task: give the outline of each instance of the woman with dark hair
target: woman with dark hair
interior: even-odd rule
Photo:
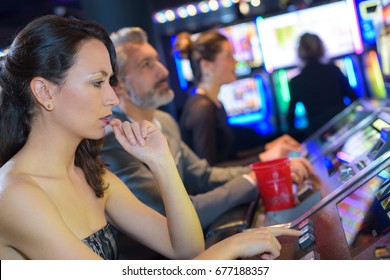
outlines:
[[[117,80],[117,67],[114,47],[108,35],[102,27],[94,23],[54,16],[45,16],[32,21],[17,36],[10,47],[8,54],[0,59],[0,184],[0,259],[115,259],[117,250],[113,231],[114,227],[163,255],[172,259],[193,258],[233,258],[267,252],[266,258],[274,258],[279,255],[280,245],[274,235],[281,234],[297,235],[298,231],[288,230],[260,229],[234,236],[204,251],[203,233],[195,211],[182,183],[166,141],[159,129],[149,122],[134,123],[122,122],[117,119],[109,120],[113,106],[118,105],[118,99],[113,90]],[[114,131],[117,139],[128,153],[143,161],[154,173],[166,210],[166,218],[139,201],[119,178],[104,168],[103,164],[97,159],[105,129],[109,124]]]
[[[299,151],[300,147],[299,143],[289,136],[284,135],[271,142],[266,144],[265,147],[260,146],[249,151],[240,151],[240,153],[246,157],[242,157],[232,151],[233,144],[235,137],[232,129],[227,122],[227,115],[222,103],[218,99],[218,94],[222,85],[230,83],[236,80],[235,70],[235,66],[237,62],[234,58],[234,50],[227,38],[223,35],[216,31],[209,31],[200,34],[196,40],[192,41],[188,33],[182,33],[178,35],[175,43],[175,47],[182,57],[190,59],[195,81],[197,87],[194,95],[190,96],[185,105],[180,120],[180,125],[183,139],[196,153],[201,158],[206,158],[211,165],[226,165],[229,160],[228,165],[247,164],[260,160],[265,161],[288,156],[289,151]]]
[[[336,65],[325,63],[324,58],[326,53],[324,44],[318,35],[310,33],[304,33],[300,38],[297,52],[298,56],[303,63],[303,67],[300,74],[290,80],[289,84],[291,97],[287,117],[290,129],[294,129],[296,103],[301,102],[304,106],[306,111],[308,122],[308,127],[305,131],[305,137],[309,136],[317,130],[327,122],[334,116],[345,108],[349,103],[344,101],[345,98],[351,102],[357,99],[357,95],[349,84],[347,79]]]

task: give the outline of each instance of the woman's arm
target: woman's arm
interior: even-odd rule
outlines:
[[[225,239],[215,244],[195,258],[198,259],[207,259],[222,260],[252,257],[260,254],[262,259],[275,259],[280,255],[281,245],[275,236],[284,235],[299,236],[300,232],[296,230],[272,227],[264,227],[262,228],[254,228],[232,236]]]
[[[175,259],[192,258],[204,250],[204,241],[203,234],[198,217],[183,185],[165,138],[159,129],[149,122],[144,121],[140,124],[126,122],[122,123],[118,120],[113,120],[111,124],[118,140],[126,151],[146,163],[153,173],[163,200],[167,218],[164,217],[137,200],[123,183],[111,173],[106,174],[111,186],[107,203],[107,211],[109,216],[117,226],[121,229],[167,257]]]

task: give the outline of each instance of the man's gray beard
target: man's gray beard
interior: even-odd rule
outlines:
[[[173,90],[169,88],[160,92],[158,92],[154,90],[152,90],[141,96],[139,99],[137,95],[131,88],[127,88],[129,89],[129,97],[132,103],[139,107],[146,109],[156,109],[171,102],[173,100],[174,96]]]

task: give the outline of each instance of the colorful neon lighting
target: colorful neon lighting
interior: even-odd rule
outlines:
[[[187,90],[188,88],[188,83],[184,76],[184,72],[182,68],[181,59],[178,53],[174,53],[173,55],[177,71],[178,79],[180,87],[183,90]],[[172,36],[171,39],[171,45],[176,40],[176,36]]]
[[[351,57],[348,56],[344,58],[345,67],[346,73],[347,71],[347,76],[349,83],[352,86],[350,87],[356,88],[358,85],[357,79],[354,68],[353,63]]]
[[[351,26],[351,30],[355,51],[355,53],[359,54],[363,53],[364,49],[361,36],[360,35],[360,28],[358,22],[358,17],[354,0],[346,0],[347,10],[347,11],[351,11],[347,14],[350,18]]]
[[[305,107],[303,103],[299,102],[297,102],[294,113],[295,115],[294,124],[296,129],[303,129],[308,127],[308,121]]]
[[[368,66],[367,72],[368,70],[368,75],[370,79],[374,95],[379,98],[386,98],[387,93],[385,87],[381,70],[377,54],[375,51],[371,50],[368,54],[368,61],[367,63],[369,67]]]
[[[282,98],[284,103],[289,103],[290,101],[290,97],[289,84],[287,74],[285,70],[279,70],[278,73]]]
[[[339,161],[347,163],[352,163],[350,162],[354,161],[355,157],[344,152],[340,151],[338,153],[337,151],[336,157]]]
[[[261,47],[263,55],[264,65],[265,69],[268,73],[272,73],[274,71],[272,61],[272,54],[271,56],[268,52],[268,48],[265,48]],[[266,40],[267,34],[264,34],[263,30],[261,28],[263,21],[264,23],[264,18],[260,16],[256,18],[256,27],[260,38],[260,42],[266,42]]]

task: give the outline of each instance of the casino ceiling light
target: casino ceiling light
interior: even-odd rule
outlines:
[[[250,11],[250,7],[248,3],[246,2],[241,2],[239,5],[239,9],[242,14],[245,15],[249,13]]]
[[[155,23],[162,24],[173,21],[179,19],[196,16],[198,14],[203,14],[216,11],[220,9],[226,8],[230,8],[232,6],[236,3],[241,2],[238,0],[210,0],[206,1],[202,1],[198,3],[192,3],[177,7],[168,9],[161,10],[154,13],[153,18]],[[260,0],[252,0],[255,2],[260,2]]]

